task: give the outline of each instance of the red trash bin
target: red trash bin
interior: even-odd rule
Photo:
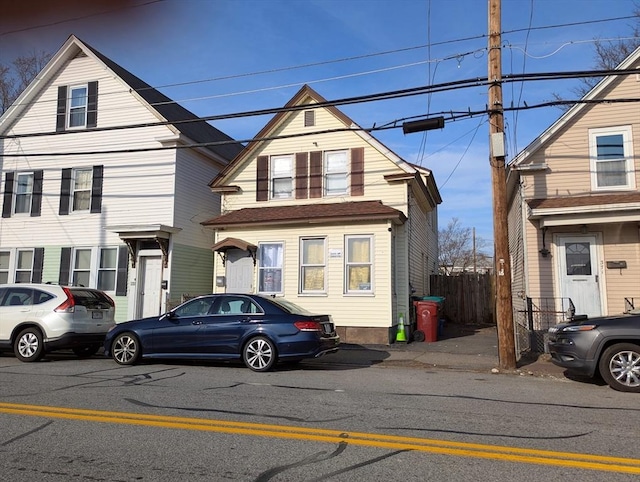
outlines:
[[[439,303],[431,301],[415,301],[414,304],[416,307],[416,311],[417,331],[424,333],[424,341],[431,342],[437,341],[438,325],[438,317]]]

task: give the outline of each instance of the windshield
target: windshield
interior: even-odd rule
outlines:
[[[285,299],[281,298],[265,298],[270,302],[278,306],[289,313],[292,314],[310,315],[313,314],[301,307]]]

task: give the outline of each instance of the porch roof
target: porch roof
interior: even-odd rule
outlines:
[[[283,206],[271,206],[255,208],[245,208],[230,212],[201,223],[214,228],[262,226],[267,225],[298,224],[310,224],[355,221],[389,220],[399,225],[406,221],[406,216],[401,211],[385,205],[380,201],[361,201],[359,202],[325,203]]]

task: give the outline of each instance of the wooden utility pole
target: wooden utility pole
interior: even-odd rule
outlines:
[[[502,94],[501,47],[501,0],[489,0],[489,40],[488,71],[489,87],[488,94],[489,106],[490,160],[493,196],[493,214],[495,253],[494,257],[496,288],[496,310],[500,369],[516,369],[516,363],[511,290],[511,275],[507,227],[508,213],[507,209],[504,122]]]

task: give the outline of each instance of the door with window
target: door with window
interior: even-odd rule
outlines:
[[[138,300],[136,318],[141,318],[160,315],[162,303],[161,296],[162,292],[161,288],[162,280],[162,261],[161,256],[145,256],[140,258],[137,287],[138,291]]]
[[[597,240],[595,236],[575,236],[571,237],[558,237],[559,255],[559,275],[561,296],[571,299],[575,307],[575,314],[584,314],[590,317],[602,316],[602,311],[599,278],[599,262],[597,246]]]

